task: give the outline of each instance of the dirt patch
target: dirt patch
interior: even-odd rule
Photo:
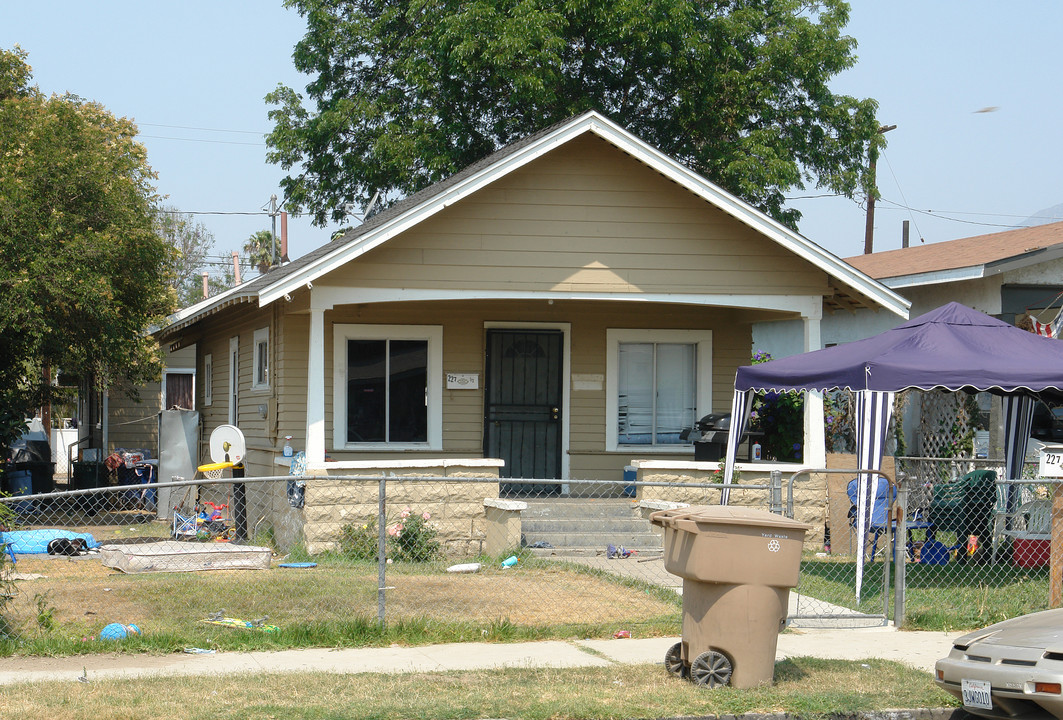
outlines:
[[[110,622],[134,623],[158,631],[181,632],[215,611],[247,619],[268,616],[273,623],[344,622],[353,617],[376,617],[378,597],[375,566],[321,566],[308,570],[274,568],[256,571],[236,570],[126,575],[102,566],[96,556],[68,558],[28,555],[18,563],[18,572],[42,576],[36,579],[17,582],[18,594],[10,608],[17,623],[33,625],[42,599],[60,626],[97,628]],[[416,567],[388,570],[386,597],[388,618],[428,618],[443,621],[493,622],[505,619],[517,625],[595,624],[617,620],[633,621],[677,612],[677,606],[662,601],[644,588],[619,584],[603,577],[545,563],[512,571],[490,570],[475,574],[453,574]]]

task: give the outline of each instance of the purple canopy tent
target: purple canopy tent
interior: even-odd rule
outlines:
[[[1005,459],[1008,478],[1020,478],[1027,447],[1035,394],[1060,393],[1063,386],[1063,346],[1058,341],[1038,336],[959,304],[952,302],[895,328],[866,339],[738,369],[725,468],[725,484],[732,482],[737,445],[745,430],[754,392],[851,390],[857,397],[857,457],[861,469],[879,470],[895,393],[907,389],[988,392],[1003,396],[1005,424]],[[862,547],[867,527],[865,500],[876,490],[878,475],[864,474],[858,487],[857,547]],[[856,594],[859,599],[864,558],[861,552],[857,566]]]

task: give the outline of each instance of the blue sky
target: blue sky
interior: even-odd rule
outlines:
[[[848,33],[858,40],[858,65],[835,80],[834,90],[880,101],[879,121],[896,127],[877,169],[883,199],[876,207],[875,250],[899,248],[902,220],[912,220],[912,242],[934,242],[1009,229],[1041,210],[1063,203],[1056,162],[1063,158],[1063,97],[1054,78],[1063,64],[1063,3],[1026,1],[1005,3],[982,0],[890,1],[855,0]],[[57,0],[0,4],[0,48],[19,44],[29,52],[35,82],[46,92],[69,91],[104,104],[112,112],[136,119],[166,202],[188,212],[255,213],[264,210],[285,172],[266,163],[262,134],[270,129],[263,97],[280,82],[301,89],[307,81],[291,67],[291,50],[305,29],[300,16],[275,2],[228,2],[189,0],[177,3]],[[863,204],[840,198],[811,197],[791,201],[805,216],[800,229],[808,237],[843,258],[863,251],[865,213]],[[252,232],[270,227],[266,215],[201,215],[196,218],[215,234],[217,255],[238,248]],[[331,229],[314,228],[304,217],[289,222],[290,253],[294,258],[327,241]],[[811,188],[794,196],[821,195]]]

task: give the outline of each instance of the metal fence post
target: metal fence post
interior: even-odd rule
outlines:
[[[377,521],[378,529],[378,551],[377,555],[378,561],[378,625],[383,629],[385,624],[386,604],[386,547],[386,477],[382,476],[378,484],[378,517]]]
[[[897,480],[897,486],[898,490],[897,501],[899,509],[894,537],[894,545],[897,555],[894,582],[894,627],[899,630],[904,624],[907,550],[907,531],[908,481],[906,477],[900,476]]]
[[[782,493],[782,475],[781,471],[777,469],[770,470],[770,511],[775,514],[783,514]]]

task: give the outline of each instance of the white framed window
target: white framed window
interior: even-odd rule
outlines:
[[[210,353],[204,355],[203,366],[203,406],[209,406],[212,404],[213,396],[213,355]]]
[[[353,449],[442,449],[442,326],[399,326],[336,324],[334,328],[334,447]]]
[[[195,410],[195,370],[190,368],[185,369],[179,368],[168,368],[163,371],[161,388],[163,400],[162,409],[169,409],[178,408],[190,410]]]
[[[234,425],[238,424],[239,367],[239,336],[232,336],[229,342],[229,370],[228,393],[229,397],[228,420],[229,424]]]
[[[269,326],[254,330],[253,341],[253,356],[252,377],[251,390],[265,390],[269,388]]]
[[[607,451],[637,449],[641,452],[692,452],[692,446],[678,437],[683,429],[690,427],[711,408],[711,330],[696,330],[607,329],[606,390]]]

